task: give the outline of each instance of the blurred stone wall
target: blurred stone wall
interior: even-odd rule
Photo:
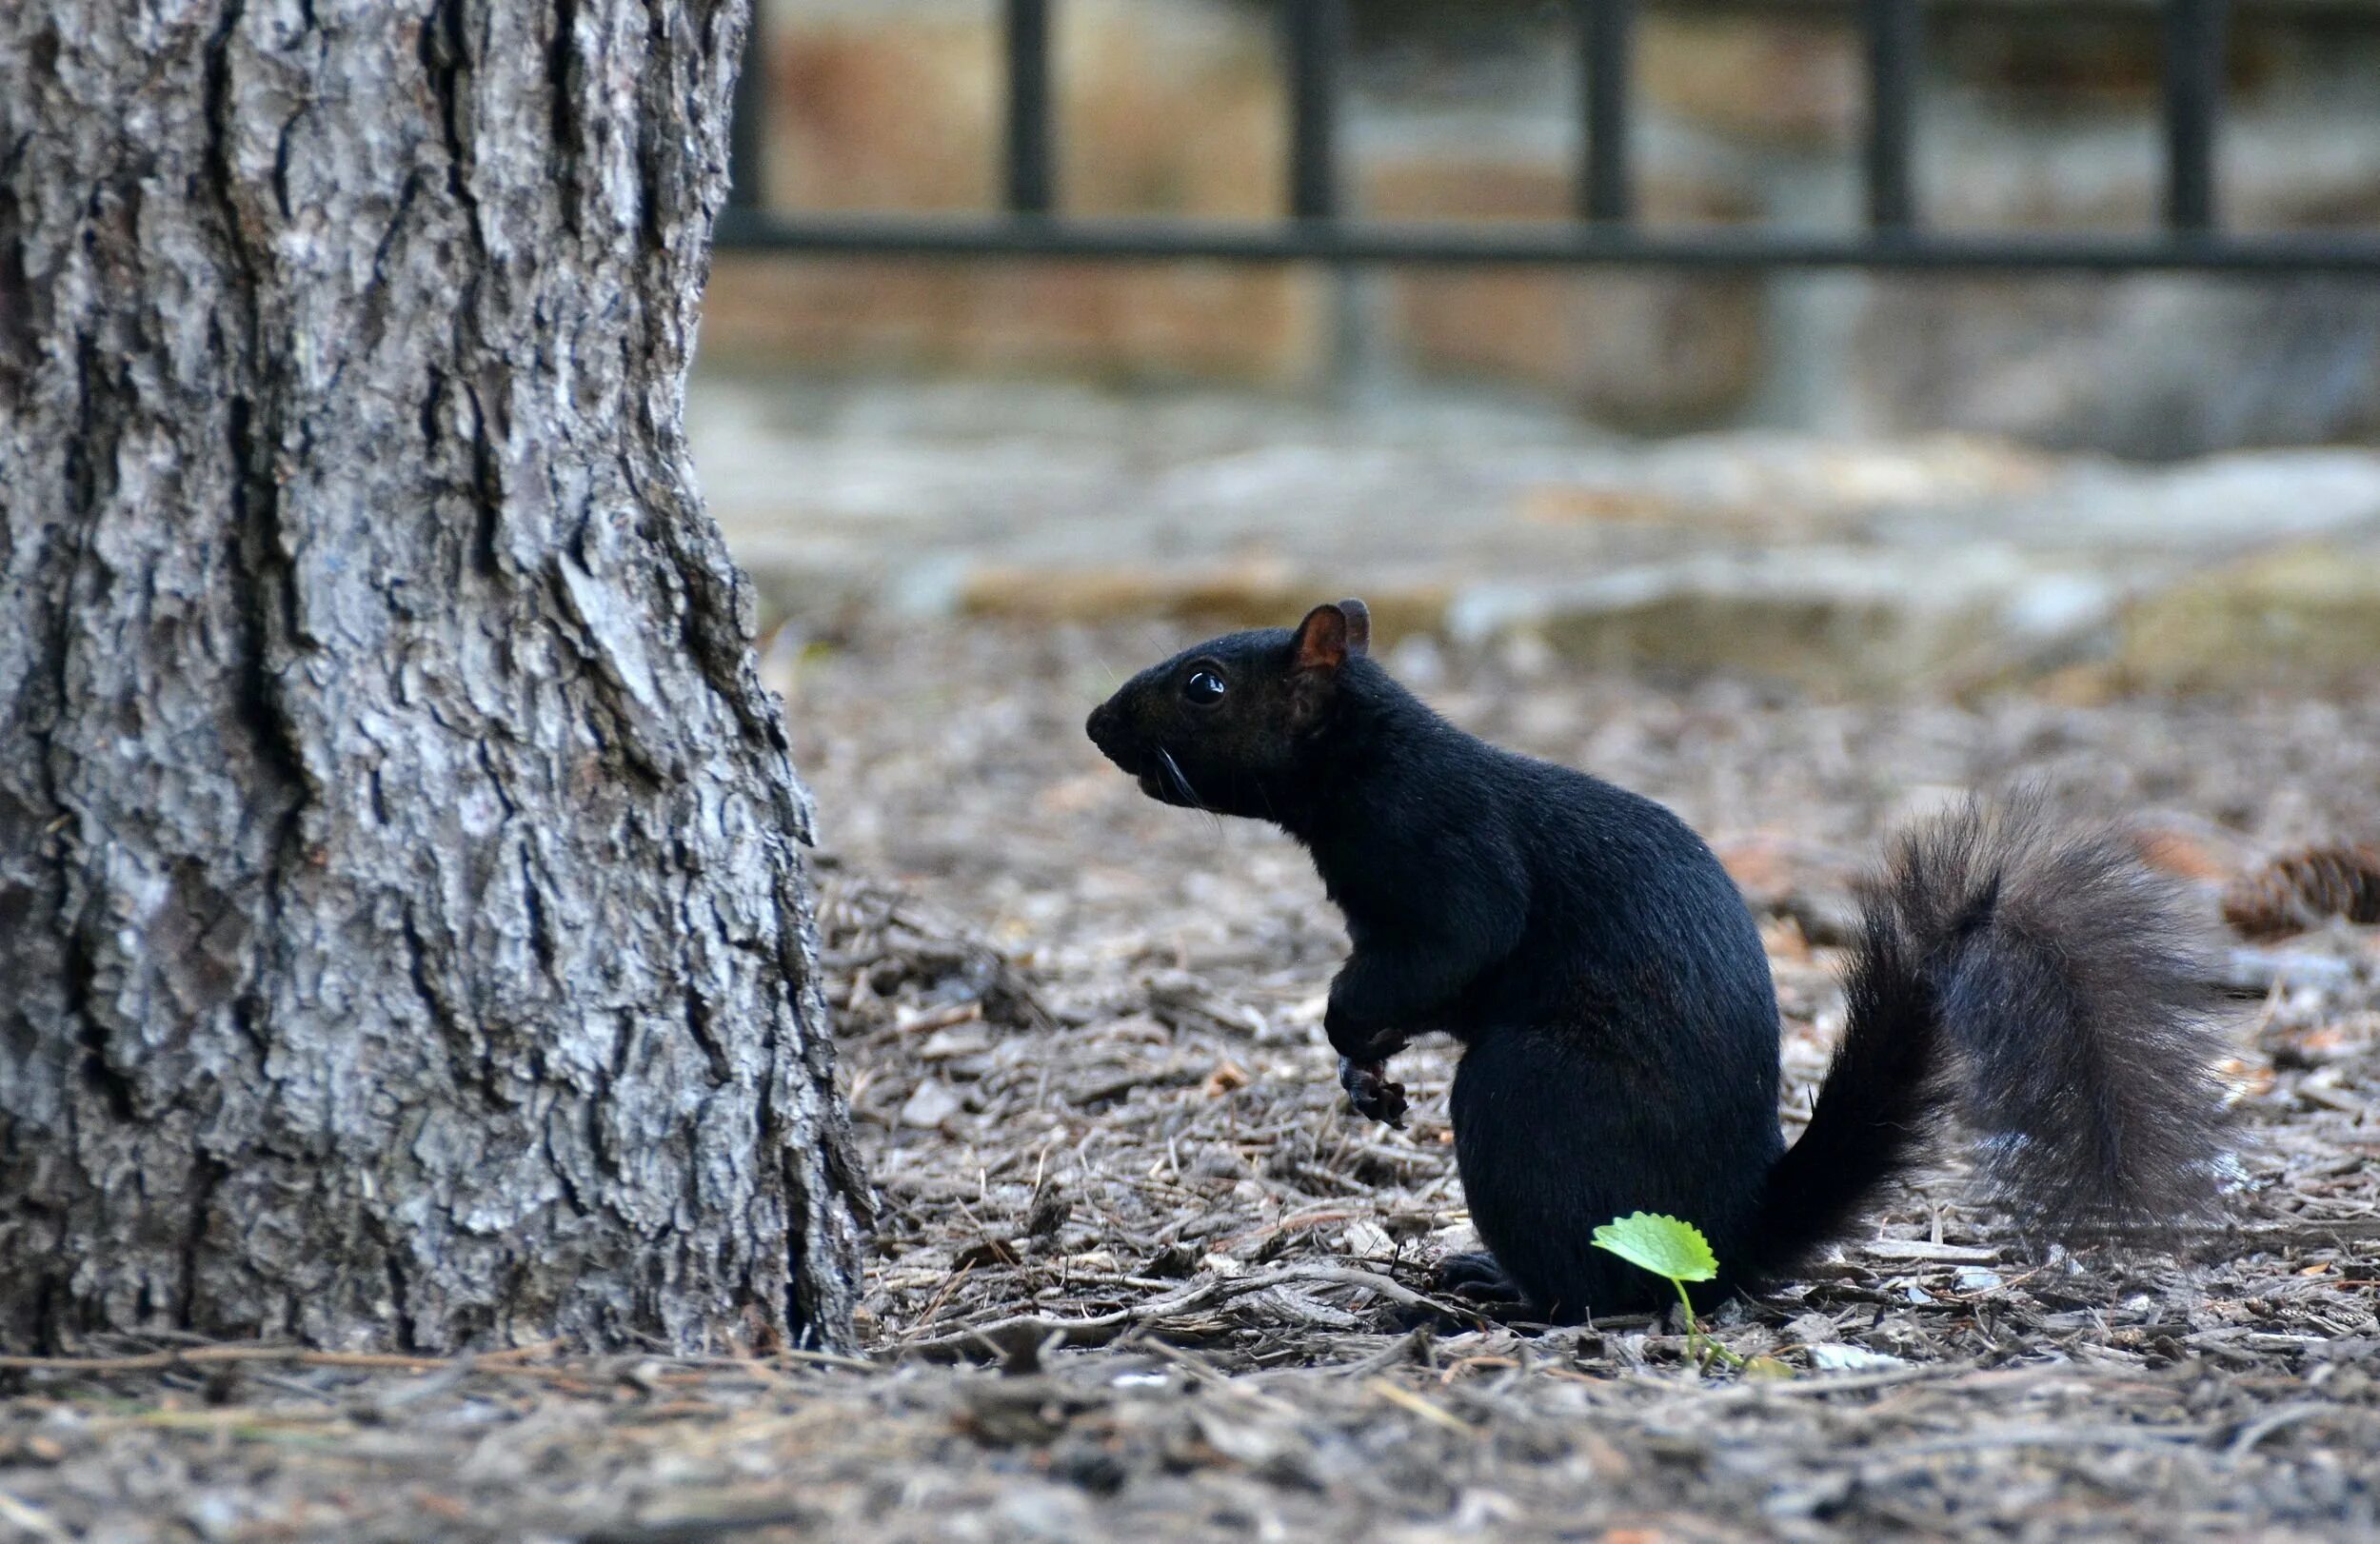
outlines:
[[[1469,380],[1557,396],[1593,420],[1647,430],[1757,424],[1855,433],[1959,428],[2155,457],[2248,445],[2373,438],[2380,429],[2380,285],[2168,278],[1894,279],[1849,275],[1712,278],[1510,269],[1385,271],[1345,281],[1319,271],[1212,264],[1119,265],[782,259],[722,254],[704,340],[711,358],[849,372],[948,368],[1311,389],[1346,378]],[[2154,223],[2162,183],[2154,14],[2008,0],[1934,9],[1916,168],[1926,221],[1945,228],[2140,229]],[[766,0],[771,26],[768,199],[783,209],[981,209],[996,202],[1001,99],[997,0]],[[1264,218],[1283,204],[1285,117],[1269,8],[1242,0],[1058,0],[1060,200],[1067,211]],[[1645,219],[1662,225],[1754,221],[1838,229],[1857,220],[1860,39],[1838,12],[1785,6],[1650,6],[1639,30],[1637,171]],[[1573,178],[1573,50],[1557,4],[1353,2],[1359,35],[1344,129],[1351,196],[1359,212],[1402,218],[1563,218]],[[2218,185],[2225,223],[2252,230],[2380,225],[2380,4],[2238,3]]]

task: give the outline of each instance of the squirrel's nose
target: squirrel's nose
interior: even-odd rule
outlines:
[[[1121,713],[1112,699],[1092,711],[1085,723],[1085,731],[1091,741],[1103,755],[1121,766],[1125,764],[1124,751],[1130,738]]]

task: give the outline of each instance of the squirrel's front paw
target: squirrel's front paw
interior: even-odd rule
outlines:
[[[1339,1063],[1339,1079],[1356,1113],[1400,1130],[1409,1106],[1402,1084],[1388,1079],[1383,1061],[1357,1061],[1341,1055]]]

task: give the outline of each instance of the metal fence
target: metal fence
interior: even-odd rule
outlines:
[[[1074,216],[1061,212],[1054,177],[1050,0],[1005,0],[1004,211],[981,215],[786,214],[763,208],[764,0],[759,2],[736,108],[733,194],[717,230],[720,247],[808,254],[1317,261],[1344,264],[1550,264],[1748,269],[1854,267],[1915,270],[2188,270],[2256,273],[2380,273],[2380,229],[2227,234],[2217,219],[2214,167],[2228,31],[2227,0],[2162,0],[2165,182],[2162,228],[2138,234],[1929,232],[1911,159],[1925,22],[1919,0],[1854,0],[1866,41],[1865,227],[1837,234],[1758,228],[1662,229],[1638,223],[1632,174],[1630,85],[1636,0],[1572,0],[1583,116],[1574,220],[1557,223],[1396,223],[1349,216],[1342,195],[1339,125],[1348,37],[1347,0],[1280,0],[1280,34],[1290,121],[1287,209],[1274,222]]]

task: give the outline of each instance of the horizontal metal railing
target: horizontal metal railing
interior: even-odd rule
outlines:
[[[717,229],[722,247],[811,254],[1454,265],[1616,265],[1699,269],[1870,267],[1903,270],[2189,270],[2248,273],[2380,272],[2380,229],[2246,234],[2223,231],[2217,220],[2215,159],[2228,33],[2226,0],[2157,0],[2164,34],[2165,193],[2162,228],[2138,234],[1929,231],[1912,166],[1926,21],[1918,0],[1850,0],[1866,37],[1865,227],[1834,234],[1757,226],[1658,229],[1636,220],[1628,99],[1637,0],[1573,0],[1582,109],[1576,218],[1568,223],[1384,221],[1345,215],[1338,129],[1342,68],[1348,49],[1347,0],[1281,0],[1281,39],[1289,114],[1288,208],[1278,221],[1065,215],[1055,180],[1050,0],[1005,0],[1004,210],[980,215],[780,213],[762,207],[764,71],[747,68],[736,100],[734,190]],[[756,59],[765,46],[760,0],[749,45]],[[2370,12],[2314,7],[2312,13],[2370,21]],[[1826,9],[1808,4],[1775,8],[1792,15]]]

